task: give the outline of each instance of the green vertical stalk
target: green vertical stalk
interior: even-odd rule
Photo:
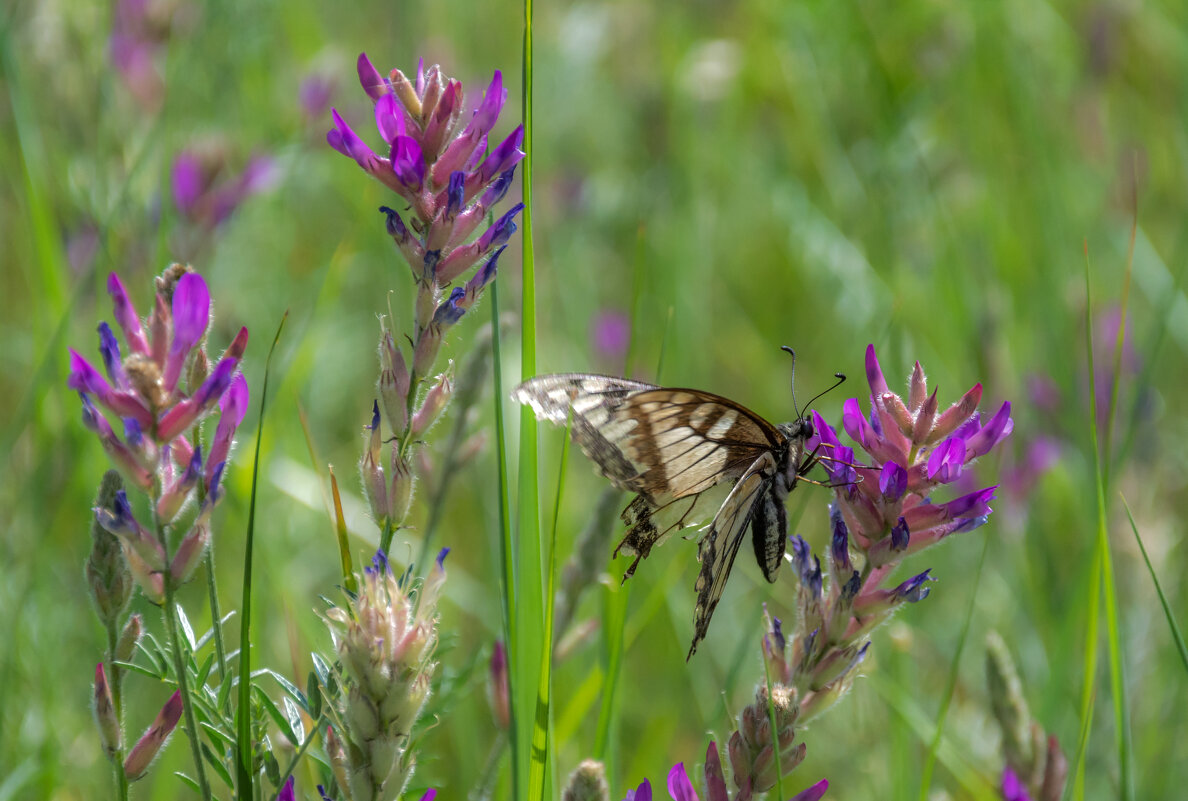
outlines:
[[[117,798],[121,801],[128,801],[129,785],[124,767],[125,758],[123,737],[124,725],[122,695],[123,670],[115,663],[119,632],[113,620],[106,624],[107,644],[107,666],[110,670],[109,685],[112,694],[113,706],[121,735],[120,742],[111,760],[117,789]]]
[[[538,467],[538,431],[535,416],[529,408],[522,407],[520,421],[517,519],[514,558],[519,568],[516,578],[516,616],[509,648],[509,663],[517,679],[512,705],[518,707],[514,725],[521,745],[533,741],[534,715],[544,637],[543,567],[540,538]],[[533,124],[533,0],[525,0],[522,63],[522,102],[525,157],[523,161],[522,192],[524,207],[522,221],[522,310],[521,353],[522,377],[532,377],[536,372],[535,272],[532,230]],[[520,748],[515,765],[519,790],[532,793],[536,790],[529,784],[534,762],[544,763],[545,754]]]
[[[521,749],[517,725],[518,720],[515,691],[518,685],[511,660],[512,647],[516,619],[514,549],[510,519],[506,440],[504,422],[502,378],[501,337],[499,322],[499,281],[495,280],[489,289],[492,318],[492,377],[498,475],[498,506],[499,510],[502,617],[503,633],[508,655],[509,732],[512,766],[513,798],[521,799],[519,766]]]
[[[252,770],[253,748],[251,726],[251,713],[250,694],[252,685],[250,664],[251,626],[252,563],[254,540],[254,526],[259,470],[259,464],[271,361],[288,315],[287,309],[278,326],[266,360],[260,399],[253,464],[243,568],[239,665],[239,677],[237,698],[236,767],[236,798],[242,801],[255,797],[254,778]]]

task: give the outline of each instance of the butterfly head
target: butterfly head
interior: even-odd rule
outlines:
[[[803,442],[813,437],[815,433],[815,429],[812,421],[809,416],[804,416],[792,422],[782,423],[777,426],[780,433],[784,435],[787,440],[797,442]]]

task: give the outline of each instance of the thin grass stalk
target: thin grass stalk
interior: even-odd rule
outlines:
[[[935,733],[930,744],[923,768],[919,797],[919,801],[927,801],[937,755],[943,735],[945,723],[957,682],[960,662],[973,616],[984,566],[989,549],[990,537],[983,534],[983,547],[979,560],[962,628],[958,639],[937,718]]]
[[[1172,609],[1165,595],[1138,530],[1129,506],[1124,496],[1120,496],[1133,532],[1158,595],[1174,641],[1184,668],[1188,673],[1188,650]]]
[[[1108,491],[1112,465],[1111,452],[1119,391],[1122,358],[1127,319],[1128,305],[1133,268],[1133,263],[1137,232],[1138,199],[1137,194],[1137,166],[1132,162],[1132,220],[1122,292],[1119,307],[1119,323],[1115,338],[1112,360],[1112,378],[1109,405],[1106,411],[1106,429],[1104,443],[1105,452],[1102,459],[1103,487]]]
[[[547,585],[545,596],[545,620],[544,633],[532,744],[533,761],[530,767],[529,801],[539,801],[546,796],[546,781],[550,774],[548,769],[552,753],[549,747],[549,736],[551,708],[551,668],[553,649],[553,621],[555,598],[556,549],[561,501],[563,496],[570,439],[568,423],[562,445],[548,556]]]
[[[499,280],[490,285],[492,324],[492,375],[495,437],[498,475],[498,501],[500,532],[500,573],[503,635],[510,654],[514,638],[516,619],[514,553],[510,515],[506,438],[504,420],[502,380],[501,335],[499,325]],[[518,682],[509,656],[508,670],[509,710],[508,738],[511,752],[512,798],[520,799],[520,776],[518,769],[520,758],[520,744],[517,723],[517,707],[515,691]]]
[[[255,798],[254,777],[251,769],[253,753],[250,695],[251,685],[251,605],[254,529],[260,457],[271,362],[288,316],[286,309],[278,326],[266,359],[259,406],[255,446],[252,465],[252,479],[245,544],[241,610],[242,619],[240,637],[237,731],[236,736],[236,777],[237,799]]]
[[[530,712],[535,706],[544,633],[541,629],[544,616],[543,563],[540,545],[538,431],[535,416],[529,408],[523,406],[520,417],[518,491],[515,562],[520,568],[516,577],[516,624],[513,630],[514,639],[509,640],[509,673],[516,674],[518,689],[512,689],[513,709],[517,704],[521,713],[512,717],[521,743],[532,743],[536,722]],[[535,299],[535,273],[532,230],[533,124],[533,0],[524,0],[524,18],[522,64],[522,121],[524,132],[524,153],[521,177],[523,204],[522,250],[521,379],[534,376],[537,369]],[[531,780],[534,762],[544,763],[533,751],[521,750],[516,759],[519,789],[534,792]]]

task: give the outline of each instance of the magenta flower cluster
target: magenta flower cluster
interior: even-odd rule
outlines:
[[[387,216],[387,227],[421,287],[417,304],[417,332],[432,326],[442,330],[458,320],[495,276],[497,258],[516,227],[513,219],[524,207],[519,203],[488,227],[476,240],[467,242],[489,212],[506,194],[522,157],[523,127],[519,126],[487,154],[487,141],[507,98],[498,70],[470,119],[463,119],[464,95],[461,82],[443,75],[439,67],[420,64],[414,81],[397,69],[383,77],[363,53],[356,64],[360,82],[374,104],[374,120],[388,154],[378,156],[332,108],[334,126],[326,141],[398,195],[409,206],[408,221],[390,207],[380,207]],[[442,298],[440,291],[485,257],[489,262],[466,284]]]
[[[68,386],[80,393],[84,425],[99,436],[105,450],[127,481],[150,496],[159,525],[172,524],[195,492],[202,501],[197,517],[170,558],[162,540],[136,521],[126,495],[120,489],[112,507],[95,509],[98,522],[122,540],[133,574],[153,601],[164,598],[163,572],[168,570],[177,584],[189,578],[209,540],[209,514],[221,496],[220,484],[235,433],[247,410],[248,386],[238,368],[249,338],[243,327],[212,369],[204,345],[210,318],[210,297],[203,278],[175,264],[158,280],[153,312],[143,323],[117,274],[111,274],[106,285],[113,301],[115,320],[125,336],[127,355],[107,322],[98,326],[103,373],[71,348]],[[218,423],[205,458],[201,443],[189,437],[218,408]]]

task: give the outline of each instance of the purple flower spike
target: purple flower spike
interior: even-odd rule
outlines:
[[[178,282],[173,292],[172,307],[174,328],[172,344],[166,363],[163,381],[166,390],[171,393],[176,387],[186,359],[193,347],[205,333],[209,323],[210,297],[205,281],[197,273],[187,273]]]
[[[966,461],[966,443],[958,436],[952,436],[940,444],[932,453],[927,464],[927,475],[931,480],[941,483],[950,483],[957,480],[962,472],[962,467]]]
[[[359,53],[356,66],[360,83],[364,90],[373,101],[377,101],[390,91],[390,87],[387,81],[373,65],[365,53]]]
[[[149,354],[149,347],[140,320],[118,275],[113,272],[109,275],[107,283],[107,290],[113,301],[115,319],[123,331],[130,350],[132,353]]]
[[[699,801],[698,797],[686,772],[683,762],[674,765],[669,772],[667,779],[668,790],[673,801]]]

